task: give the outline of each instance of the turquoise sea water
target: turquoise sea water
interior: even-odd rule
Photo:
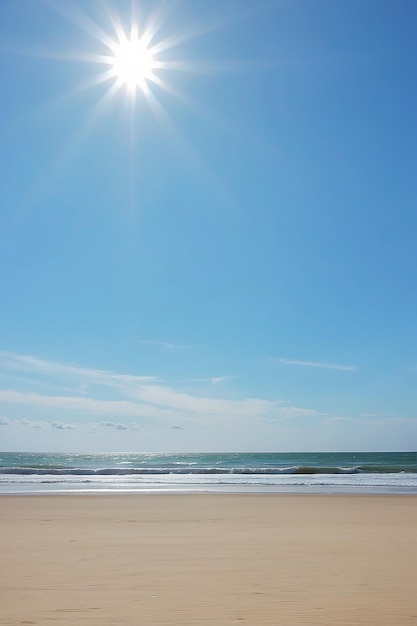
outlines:
[[[217,491],[240,492],[318,491],[325,492],[406,492],[417,493],[417,452],[388,453],[374,453],[278,453],[146,454],[84,454],[0,453],[0,493],[87,492],[197,492]]]

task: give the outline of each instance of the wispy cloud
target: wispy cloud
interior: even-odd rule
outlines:
[[[372,426],[380,427],[385,424],[404,425],[413,425],[417,427],[417,417],[412,417],[393,416],[389,417],[382,417],[378,418],[374,417],[374,418],[370,417],[365,420],[361,420],[361,424],[374,425]]]
[[[150,418],[161,420],[170,419],[179,414],[189,418],[223,416],[229,419],[262,416],[283,415],[311,413],[315,411],[308,409],[299,409],[295,407],[283,407],[278,403],[266,400],[254,398],[239,400],[234,400],[192,396],[192,395],[176,391],[168,387],[155,386],[144,386],[136,391],[136,396],[139,402],[134,402],[130,400],[106,400],[73,396],[53,396],[9,390],[0,390],[0,402],[7,404],[20,404],[35,407],[44,407],[88,413],[94,413],[135,417]]]
[[[9,370],[17,370],[54,378],[64,379],[68,381],[76,380],[85,384],[87,383],[117,388],[135,385],[159,380],[154,376],[143,376],[120,374],[109,371],[82,367],[78,365],[64,363],[43,359],[33,356],[4,352],[0,352],[0,366]]]
[[[77,365],[45,360],[32,356],[0,352],[0,369],[4,372],[24,371],[27,376],[25,388],[20,384],[19,389],[0,389],[0,401],[5,405],[24,405],[31,408],[35,414],[42,410],[42,418],[74,419],[83,421],[91,419],[91,415],[98,415],[102,419],[93,428],[107,426],[123,431],[124,425],[118,419],[128,418],[139,421],[141,425],[152,423],[164,425],[177,424],[223,424],[227,421],[236,420],[252,421],[258,419],[276,420],[321,415],[315,409],[293,406],[280,400],[270,400],[254,397],[218,397],[218,392],[211,394],[211,388],[228,380],[228,375],[209,378],[210,384],[205,390],[185,391],[176,386],[167,384],[153,376],[140,376],[82,367]],[[49,380],[50,392],[40,393],[33,388],[45,380]],[[61,391],[73,382],[81,383],[83,387],[73,386],[71,395]],[[56,429],[65,429],[57,424]]]
[[[217,385],[221,383],[225,382],[234,378],[233,376],[220,376],[218,377],[214,377],[210,379],[211,385]]]
[[[230,380],[236,379],[236,376],[230,375],[225,375],[221,376],[216,376],[200,378],[191,378],[180,381],[186,385],[190,384],[201,383],[205,385],[215,386],[226,382]]]
[[[333,424],[342,423],[340,424],[347,423],[351,423],[352,419],[348,417],[342,416],[326,416],[320,421],[323,423]]]
[[[193,395],[179,391],[167,386],[157,385],[143,385],[135,392],[135,396],[139,399],[150,404],[170,408],[184,412],[191,412],[195,414],[218,415],[224,415],[230,417],[243,417],[247,415],[260,415],[269,413],[278,407],[282,403],[256,398],[249,398],[241,400],[233,400]]]
[[[170,350],[177,350],[191,348],[194,346],[183,344],[176,344],[169,342],[161,340],[142,339],[144,340],[139,340],[139,344],[146,344],[164,348]]]
[[[12,390],[4,390],[0,392],[0,401],[9,404],[20,404],[35,407],[46,407],[55,409],[75,411],[88,414],[94,413],[125,416],[164,419],[171,419],[176,414],[173,410],[156,407],[127,400],[104,400],[100,399],[71,396],[52,396],[33,393],[28,393]]]
[[[306,361],[293,359],[283,358],[279,358],[277,359],[273,359],[283,364],[299,366],[328,369],[346,371],[357,371],[356,366],[338,364],[326,362],[316,361]]]

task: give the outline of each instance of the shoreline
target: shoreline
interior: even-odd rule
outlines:
[[[32,487],[0,484],[0,498],[17,496],[22,497],[76,496],[89,497],[113,496],[115,497],[149,495],[254,495],[297,495],[301,496],[308,495],[320,496],[324,495],[363,496],[371,495],[380,496],[417,496],[417,487],[369,486],[308,485],[303,486],[295,485],[195,485],[191,484],[179,486],[173,485],[152,485],[129,487],[91,487],[87,486],[74,488],[61,486],[57,488],[52,485],[38,485],[37,488]]]
[[[276,490],[253,490],[230,491],[226,489],[217,491],[189,490],[160,490],[148,489],[150,490],[131,491],[127,490],[119,491],[100,490],[94,491],[62,491],[8,492],[0,493],[0,499],[15,498],[67,498],[112,498],[116,499],[124,497],[128,498],[153,496],[190,497],[196,496],[219,497],[299,497],[343,497],[364,498],[369,497],[374,498],[381,497],[416,497],[417,493],[413,491],[398,490],[394,491],[369,491],[329,490]]]
[[[46,624],[55,619],[64,626],[112,626],[116,624],[145,624],[149,626],[199,625],[233,626],[239,621],[263,626],[319,624],[323,626],[345,625],[382,626],[415,626],[417,611],[415,583],[417,576],[417,499],[410,495],[346,494],[225,494],[161,494],[92,495],[87,494],[46,496],[3,496],[0,500],[0,548],[4,565],[0,572],[0,602],[4,626],[15,626],[24,623]]]

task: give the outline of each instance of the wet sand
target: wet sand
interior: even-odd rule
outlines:
[[[0,622],[2,626],[26,624],[76,626],[145,626],[194,625],[233,626],[239,623],[257,626],[333,626],[338,625],[417,626],[417,496],[341,495],[225,495],[37,496],[0,496]]]

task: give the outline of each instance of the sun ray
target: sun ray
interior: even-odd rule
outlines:
[[[108,2],[104,1],[103,4],[103,8],[108,20],[109,24],[110,24],[116,39],[112,38],[110,40],[106,45],[110,50],[114,44],[121,41],[125,35],[125,32],[121,20],[120,15],[113,5],[112,7]]]
[[[124,88],[132,99],[138,89],[147,97],[153,85],[161,87],[165,82],[165,73],[180,72],[191,74],[208,74],[233,72],[237,70],[252,69],[256,66],[252,63],[241,61],[217,62],[179,60],[167,57],[164,53],[189,41],[226,26],[259,11],[259,7],[244,11],[223,12],[222,16],[213,13],[209,13],[171,34],[158,39],[159,32],[168,22],[168,14],[172,12],[172,3],[161,2],[145,15],[140,4],[136,0],[132,0],[128,28],[123,24],[122,15],[117,9],[114,3],[105,0],[89,5],[100,11],[111,30],[107,33],[97,14],[88,13],[86,8],[76,2],[62,3],[55,0],[43,0],[49,7],[103,46],[102,51],[65,50],[49,49],[40,46],[31,50],[24,46],[14,52],[62,61],[97,65],[103,68],[100,74],[91,78],[91,87],[106,81],[115,82],[118,88]]]
[[[30,194],[35,196],[58,175],[63,164],[69,160],[79,145],[103,114],[114,95],[120,91],[125,103],[129,107],[131,123],[130,154],[131,188],[135,189],[135,173],[136,153],[131,141],[136,141],[136,109],[146,103],[158,121],[175,140],[183,154],[205,181],[215,189],[219,183],[208,170],[201,156],[190,143],[168,113],[159,96],[163,95],[160,90],[183,102],[196,111],[203,106],[174,88],[166,76],[180,71],[189,74],[209,74],[253,68],[253,64],[242,61],[216,62],[177,60],[168,54],[170,50],[213,31],[218,30],[255,12],[251,10],[221,16],[207,15],[167,35],[160,37],[163,28],[168,24],[167,14],[172,13],[172,5],[168,2],[162,3],[146,15],[143,11],[143,6],[132,0],[130,18],[119,12],[113,2],[102,0],[98,3],[81,6],[75,2],[63,3],[53,0],[44,0],[47,5],[98,43],[95,50],[57,50],[38,47],[32,50],[22,47],[15,52],[67,62],[81,62],[97,68],[98,72],[77,85],[73,93],[68,98],[102,84],[108,84],[108,89],[98,102],[77,133],[65,148],[48,174]],[[96,20],[97,12],[88,14],[86,6],[101,10],[101,19]]]
[[[206,103],[179,90],[166,80],[162,80],[159,76],[154,76],[153,81],[158,87],[176,99],[191,110],[194,113],[198,112],[200,115],[204,116],[206,120],[214,126],[223,130],[242,142],[252,145],[263,152],[268,151],[275,159],[282,156],[278,150],[276,144],[268,141],[247,129],[240,126],[231,118],[222,114],[217,110],[215,111]]]
[[[211,32],[220,30],[227,27],[231,24],[248,18],[259,12],[261,6],[257,5],[257,7],[239,11],[239,13],[233,12],[229,15],[220,17],[217,15],[211,15],[205,14],[203,18],[195,21],[191,25],[185,26],[172,35],[161,40],[155,45],[154,54],[177,47],[185,43],[201,37]]]
[[[50,186],[59,176],[64,167],[73,159],[81,144],[92,131],[94,126],[105,113],[106,109],[111,102],[114,94],[117,88],[113,83],[106,92],[102,95],[80,127],[77,132],[54,159],[53,163],[48,167],[47,172],[42,178],[38,178],[36,182],[26,191],[15,210],[16,215],[20,214],[35,202]]]
[[[59,4],[53,0],[43,0],[49,6],[57,13],[61,15],[70,22],[95,39],[107,46],[111,45],[112,41],[111,37],[102,29],[96,21],[92,19],[88,13],[80,6],[78,4],[66,2],[59,2]]]
[[[231,197],[224,186],[208,166],[200,152],[194,146],[188,137],[182,131],[158,100],[154,93],[150,90],[146,100],[150,108],[158,122],[173,139],[172,143],[186,160],[189,166],[207,187],[211,193],[217,196],[218,201],[223,205],[231,206],[236,204],[235,199]]]
[[[109,62],[109,56],[105,54],[94,53],[76,49],[68,49],[64,50],[55,48],[40,46],[13,45],[3,44],[0,47],[3,52],[19,56],[25,56],[35,58],[43,58],[57,61],[72,62],[78,62],[98,64],[107,63]]]
[[[41,121],[47,119],[53,111],[71,103],[74,99],[98,85],[107,82],[111,78],[110,71],[106,72],[103,72],[78,83],[68,91],[65,93],[40,105],[25,113],[25,118],[26,122],[28,119]],[[11,123],[9,121],[9,130],[12,130],[21,126],[24,119],[20,116],[15,117]]]
[[[149,47],[153,40],[157,38],[160,31],[163,26],[167,23],[169,14],[168,7],[168,1],[163,6],[162,4],[153,11],[146,21],[145,27],[143,31],[143,37]],[[170,6],[172,7],[172,3]]]

